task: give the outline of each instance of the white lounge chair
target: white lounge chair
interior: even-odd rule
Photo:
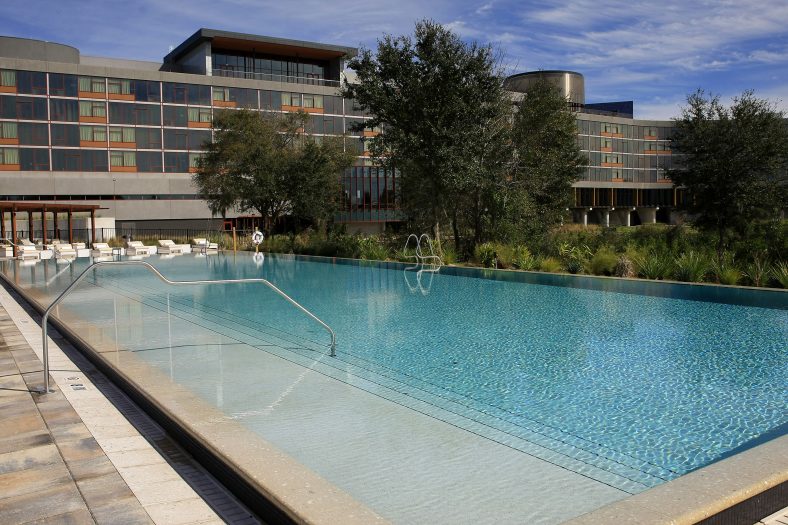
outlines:
[[[193,238],[191,247],[193,252],[200,253],[218,253],[218,244],[209,242],[206,238]]]
[[[68,259],[77,257],[77,252],[70,244],[66,243],[57,243],[53,245],[54,252],[56,259]]]
[[[17,258],[22,260],[29,259],[39,259],[41,253],[33,246],[19,244],[17,247]]]
[[[159,246],[158,251],[160,254],[164,255],[183,254],[183,246],[176,244],[171,240],[159,240],[158,242]]]
[[[86,248],[86,243],[82,242],[74,242],[76,243],[71,243],[73,249],[76,250],[81,250]]]
[[[96,257],[107,257],[107,256],[111,257],[113,252],[111,247],[106,243],[93,243],[92,245],[91,256],[95,258]]]
[[[143,255],[151,255],[153,251],[154,246],[147,246],[142,243],[142,241],[128,241],[126,244],[126,255],[132,256]]]

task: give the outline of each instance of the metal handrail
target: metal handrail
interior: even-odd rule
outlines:
[[[443,266],[443,262],[440,256],[435,253],[429,235],[424,233],[419,236],[412,234],[409,235],[403,248],[403,255],[406,257],[411,257],[416,258],[417,266],[406,268],[409,269],[415,269],[427,259],[437,260],[437,266]],[[416,239],[416,244],[415,255],[407,255],[407,249],[411,238]],[[425,238],[430,250],[430,255],[426,255],[422,252],[421,243]]]
[[[258,282],[266,285],[321,325],[328,331],[331,337],[330,351],[329,356],[336,357],[336,337],[334,332],[328,325],[268,280],[260,278],[180,281],[174,281],[167,278],[149,263],[142,261],[97,261],[88,266],[46,309],[41,319],[43,354],[44,378],[44,393],[49,393],[49,370],[47,325],[49,314],[91,270],[98,266],[111,265],[133,265],[142,266],[154,273],[163,282],[174,285],[201,285]]]

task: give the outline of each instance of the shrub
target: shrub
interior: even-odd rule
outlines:
[[[445,265],[455,264],[457,261],[457,254],[454,248],[448,244],[442,248],[442,254],[441,259]]]
[[[780,284],[781,288],[788,288],[788,263],[784,262],[780,262],[780,263],[774,266],[772,270],[773,277],[775,281]]]
[[[716,275],[718,282],[722,284],[729,285],[734,285],[738,284],[741,280],[743,276],[743,272],[736,268],[732,267],[728,267],[721,270]]]
[[[679,256],[675,260],[673,275],[676,280],[687,282],[703,282],[710,268],[710,264],[708,259],[704,255],[691,250]]]
[[[635,260],[638,276],[647,279],[663,279],[671,274],[672,266],[672,262],[668,256],[659,252],[649,251]]]
[[[494,249],[496,257],[497,267],[507,269],[513,267],[514,252],[514,248],[509,245],[498,243],[494,243]]]
[[[771,272],[770,266],[762,256],[756,255],[753,259],[752,263],[748,265],[744,272],[744,276],[752,286],[763,286],[767,283],[769,275]]]
[[[615,271],[614,275],[618,277],[622,277],[627,278],[635,277],[637,274],[635,267],[635,265],[631,259],[625,255],[621,255],[616,262]]]
[[[263,251],[274,253],[291,253],[292,244],[289,237],[285,235],[273,235],[266,238],[259,248]]]
[[[538,261],[526,246],[517,245],[513,250],[512,261],[513,266],[518,269],[528,271],[534,270],[538,265]]]
[[[618,258],[614,252],[609,248],[603,247],[594,255],[589,264],[591,272],[596,275],[601,275],[610,276],[615,274]]]
[[[736,285],[743,278],[743,273],[735,266],[733,256],[727,253],[723,256],[722,261],[714,260],[711,265],[711,272],[714,276],[717,282],[728,285]]]
[[[585,244],[579,245],[572,245],[567,242],[563,242],[558,248],[559,255],[560,255],[568,272],[573,274],[580,273],[583,269],[592,253],[589,247]]]
[[[491,268],[495,266],[496,262],[496,255],[495,246],[491,243],[483,243],[476,246],[474,253],[476,261],[484,267]]]
[[[560,261],[555,258],[551,257],[544,257],[539,263],[539,267],[540,271],[553,273],[562,271],[562,266]]]
[[[363,237],[358,240],[358,250],[360,259],[369,260],[387,260],[389,253],[388,249],[377,236],[370,236],[368,237]]]

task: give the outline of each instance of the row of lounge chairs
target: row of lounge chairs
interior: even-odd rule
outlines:
[[[195,238],[191,245],[176,244],[171,240],[158,240],[158,247],[144,245],[141,241],[127,241],[126,246],[126,255],[133,256],[150,255],[156,252],[163,255],[169,255],[180,254],[191,251],[204,254],[213,253],[218,253],[218,244],[209,242],[204,238]],[[51,249],[56,259],[65,259],[76,258],[78,254],[77,250],[85,250],[85,243],[62,243],[54,240],[51,245],[43,246],[38,246],[26,239],[21,239],[17,245],[17,259],[39,259],[43,248]],[[108,243],[97,242],[92,245],[90,257],[105,257],[112,256],[114,252]],[[12,246],[10,243],[2,255],[9,256],[12,252]]]

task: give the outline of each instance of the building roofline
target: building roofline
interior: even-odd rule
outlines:
[[[571,74],[578,75],[582,77],[583,74],[575,71],[567,70],[533,70],[535,71],[530,71],[518,73],[505,77],[508,79],[506,80],[524,76],[529,76],[543,74],[547,73],[548,74],[560,73],[563,74]]]
[[[189,37],[164,57],[164,63],[175,62],[201,42],[209,41],[217,37],[254,42],[258,42],[262,44],[272,44],[288,46],[299,48],[336,52],[338,56],[345,56],[350,59],[358,53],[358,48],[290,39],[260,35],[232,32],[205,28],[201,28]]]

